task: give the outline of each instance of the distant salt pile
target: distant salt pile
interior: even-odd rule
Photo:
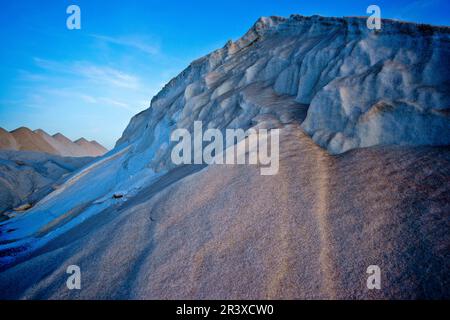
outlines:
[[[40,129],[33,131],[25,127],[22,127],[9,132],[0,127],[0,149],[6,150],[27,151],[43,152],[55,155],[71,157],[95,157],[104,155],[108,150],[95,141],[90,141],[90,142],[83,138],[73,142],[69,139],[60,133],[58,133],[52,136]]]

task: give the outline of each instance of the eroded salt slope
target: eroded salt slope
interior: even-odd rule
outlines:
[[[383,144],[434,145],[448,144],[450,140],[448,108],[449,104],[449,75],[446,71],[449,59],[449,29],[390,21],[384,21],[382,32],[368,31],[363,18],[336,18],[308,17],[295,15],[288,18],[274,17],[262,18],[240,39],[196,61],[169,83],[152,101],[150,108],[135,116],[113,150],[75,175],[60,188],[39,202],[37,206],[26,214],[0,226],[0,230],[14,230],[0,234],[0,263],[11,263],[19,256],[34,250],[93,216],[132,198],[174,167],[170,160],[171,143],[169,138],[171,131],[177,128],[192,128],[194,121],[201,120],[206,128],[272,128],[303,123],[302,128],[331,153],[339,153],[354,148]],[[119,200],[113,197],[117,192],[125,196]]]
[[[412,145],[446,145],[450,143],[450,72],[450,28],[421,25],[385,20],[381,32],[369,30],[363,18],[341,18],[306,17],[294,15],[289,18],[272,17],[260,19],[244,37],[205,57],[196,61],[165,87],[152,102],[152,108],[134,118],[118,145],[136,140],[144,131],[152,132],[157,124],[165,121],[177,127],[191,127],[194,120],[202,120],[212,127],[248,127],[258,122],[258,114],[273,114],[273,108],[266,108],[265,104],[253,104],[245,98],[245,91],[250,85],[261,90],[269,87],[275,94],[288,96],[296,103],[310,106],[303,129],[313,137],[314,141],[332,153],[341,153],[354,148],[389,144]],[[161,157],[154,159],[156,168],[167,160],[167,146],[162,142],[160,149]],[[287,124],[278,114],[277,119]]]

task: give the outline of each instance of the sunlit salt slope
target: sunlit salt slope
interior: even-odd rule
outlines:
[[[450,141],[449,94],[450,29],[384,20],[381,32],[368,31],[365,19],[294,16],[262,18],[240,39],[194,62],[152,99],[151,107],[133,118],[114,150],[81,171],[23,215],[0,225],[0,261],[7,270],[0,274],[0,293],[4,297],[176,298],[247,297],[252,298],[421,297],[448,296],[450,292],[438,283],[449,283],[449,229],[448,225],[449,151],[444,147],[424,147],[448,145]],[[177,128],[192,128],[194,120],[202,120],[206,128],[282,128],[280,175],[263,179],[253,167],[209,167],[193,175],[198,168],[174,168],[170,160],[170,132]],[[385,291],[376,294],[364,291],[365,265],[381,263],[389,275]],[[85,265],[87,290],[67,293],[62,280],[65,264]],[[344,151],[379,145],[404,145],[397,147]]]

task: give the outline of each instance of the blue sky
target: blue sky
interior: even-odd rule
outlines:
[[[0,13],[0,38],[1,42],[0,59],[0,127],[11,130],[24,125],[32,129],[41,128],[52,134],[61,132],[73,140],[83,136],[89,139],[95,139],[109,148],[113,146],[134,114],[148,107],[151,99],[169,80],[180,72],[193,60],[225,44],[228,39],[236,39],[243,35],[260,16],[278,15],[285,16],[295,13],[306,15],[320,14],[326,16],[364,16],[367,8],[371,3],[381,6],[382,18],[391,18],[442,25],[450,25],[450,1],[446,0],[382,0],[341,0],[313,0],[229,0],[223,1],[181,0],[27,0],[23,1],[2,1]],[[82,30],[67,30],[66,25],[66,8],[74,3],[81,8]]]

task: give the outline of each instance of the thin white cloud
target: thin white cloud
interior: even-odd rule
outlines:
[[[60,97],[68,99],[78,99],[90,104],[96,104],[99,102],[98,99],[88,94],[82,93],[77,92],[77,91],[70,88],[66,88],[62,87],[58,88],[45,88],[39,87],[35,89],[42,95],[44,95],[47,97]]]
[[[66,98],[75,99],[79,99],[87,103],[96,105],[111,106],[127,110],[128,111],[136,112],[137,109],[132,107],[130,104],[117,100],[119,99],[105,97],[101,96],[102,97],[94,97],[91,95],[84,93],[79,93],[69,88],[59,88],[57,89],[46,89],[40,90],[41,94],[44,94],[48,96],[58,96]]]
[[[90,63],[78,61],[71,63],[64,63],[38,58],[34,58],[36,65],[43,69],[57,73],[68,74],[81,77],[100,85],[108,85],[121,88],[138,89],[140,86],[140,81],[138,77],[107,66],[101,66]]]
[[[11,108],[24,108],[22,107],[36,109],[41,109],[42,107],[41,101],[37,101],[36,96],[30,95],[30,96],[23,99],[17,100],[9,100],[11,99],[5,100],[0,100],[0,112],[2,109]]]
[[[80,94],[80,98],[84,101],[91,104],[96,104],[98,102],[97,99],[89,95],[85,94]]]
[[[114,99],[102,97],[98,99],[98,102],[102,103],[116,107],[124,109],[129,111],[136,112],[137,110],[138,109],[134,108],[128,104]]]
[[[88,64],[79,64],[73,67],[74,73],[78,74],[94,82],[101,84],[109,84],[118,87],[122,88],[137,89],[140,87],[140,82],[138,77],[131,75],[113,68],[101,66],[92,65]]]
[[[40,81],[44,81],[48,79],[43,75],[30,72],[26,70],[19,69],[18,71],[18,75],[20,80],[37,82]]]
[[[93,34],[92,37],[99,40],[112,44],[127,47],[138,50],[151,55],[156,55],[160,54],[160,49],[159,45],[155,44],[153,40],[139,36],[112,37],[108,36]]]
[[[148,108],[152,95],[158,91],[154,86],[144,82],[137,76],[110,66],[98,65],[92,62],[80,61],[63,62],[39,58],[33,58],[38,69],[33,71],[19,71],[20,78],[29,82],[24,87],[28,91],[24,96],[22,105],[31,108],[45,108],[64,104],[76,107],[95,114],[95,109],[102,110],[109,107],[113,114],[128,114],[130,117],[143,109]]]

